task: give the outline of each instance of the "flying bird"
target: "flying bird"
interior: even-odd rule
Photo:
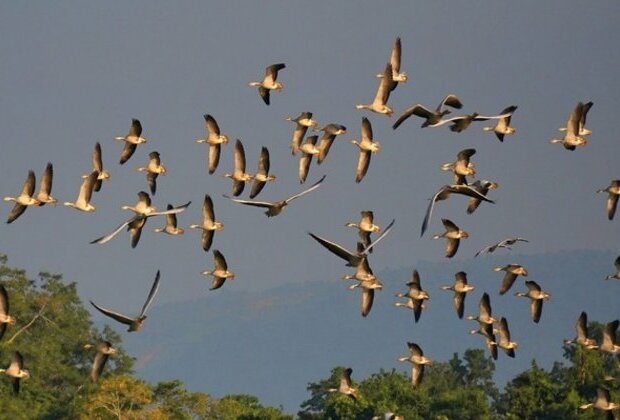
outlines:
[[[448,286],[441,286],[441,289],[445,290],[449,290],[454,292],[453,304],[459,319],[463,319],[464,309],[464,304],[465,298],[467,293],[474,290],[476,288],[472,285],[468,285],[467,276],[465,272],[461,271],[455,274],[455,284]]]
[[[498,347],[503,349],[509,357],[514,358],[515,356],[515,349],[518,348],[518,343],[511,340],[511,337],[507,321],[505,317],[502,317],[498,325],[498,329],[499,339],[497,342]]]
[[[473,177],[476,173],[474,163],[469,160],[476,152],[475,148],[461,150],[457,155],[457,160],[453,162],[442,164],[440,168],[444,171],[452,171],[454,174],[454,185],[468,185],[466,178],[468,176]]]
[[[134,153],[136,149],[137,145],[142,144],[148,142],[142,135],[142,125],[138,119],[133,119],[128,134],[124,136],[118,136],[114,137],[115,140],[124,141],[125,144],[120,156],[120,163],[121,165],[128,161]]]
[[[511,237],[503,240],[494,244],[488,246],[478,251],[475,255],[476,258],[479,254],[492,253],[498,249],[503,248],[511,250],[511,246],[518,242],[529,242],[527,239],[519,237]]]
[[[369,120],[363,116],[361,126],[361,138],[359,141],[355,140],[351,140],[351,143],[355,145],[359,148],[359,155],[357,164],[355,181],[358,183],[363,179],[367,172],[370,162],[372,153],[378,153],[381,149],[379,142],[373,141],[373,136],[372,127]]]
[[[410,353],[409,356],[400,357],[398,360],[402,362],[408,361],[408,362],[412,363],[411,378],[411,383],[413,387],[417,387],[421,382],[423,378],[424,374],[424,365],[432,365],[432,360],[429,358],[424,356],[423,352],[419,345],[415,343],[409,342],[407,344]]]
[[[587,409],[592,407],[604,411],[610,411],[608,418],[613,419],[617,418],[615,414],[611,414],[612,410],[616,410],[620,408],[620,403],[611,402],[611,398],[609,390],[602,388],[597,388],[597,396],[592,402],[580,405],[579,408],[582,409]]]
[[[374,299],[374,290],[383,288],[383,284],[378,281],[374,275],[370,275],[365,279],[360,281],[359,282],[348,287],[351,291],[356,288],[362,288],[361,305],[361,314],[364,318],[368,315],[372,307]]]
[[[35,206],[39,204],[38,200],[34,196],[36,180],[34,171],[30,170],[26,180],[23,185],[20,195],[16,197],[5,196],[3,201],[13,201],[15,204],[9,215],[6,223],[11,223],[23,214],[28,206]]]
[[[516,129],[510,126],[510,124],[513,112],[517,109],[517,105],[513,107],[508,107],[501,111],[500,114],[510,114],[506,116],[498,119],[495,126],[487,126],[482,128],[483,131],[492,132],[496,135],[500,142],[503,142],[505,135],[511,135],[515,133]]]
[[[97,180],[94,187],[94,192],[99,192],[102,186],[102,182],[107,180],[111,177],[110,173],[103,168],[102,157],[102,152],[100,142],[96,142],[92,155],[92,170],[98,173]],[[89,177],[90,174],[81,175],[83,179]]]
[[[505,271],[506,273],[502,281],[501,287],[499,291],[500,295],[504,294],[511,288],[518,276],[528,276],[528,271],[522,266],[518,264],[509,264],[503,267],[496,267],[492,270],[496,272]]]
[[[326,391],[329,392],[337,392],[341,394],[345,395],[353,399],[353,400],[357,400],[359,394],[357,389],[352,387],[352,383],[351,379],[352,369],[348,368],[342,372],[341,377],[340,384],[338,388],[331,388]]]
[[[297,153],[309,127],[315,128],[319,124],[316,120],[312,118],[312,112],[303,112],[297,117],[287,117],[286,121],[294,122],[296,125],[291,141],[290,147],[293,155]]]
[[[406,285],[409,287],[407,293],[398,293],[394,296],[409,299],[408,304],[400,304],[394,306],[409,307],[413,310],[415,323],[418,323],[424,305],[424,301],[430,299],[428,292],[422,289],[420,276],[417,270],[414,270],[410,281]]]
[[[208,173],[213,174],[216,170],[219,162],[222,144],[227,144],[229,140],[227,135],[221,134],[219,126],[215,119],[209,114],[204,114],[205,128],[207,132],[207,138],[197,139],[196,143],[209,145],[208,158]]]
[[[589,350],[594,349],[599,349],[595,339],[589,337],[588,335],[587,315],[585,311],[582,311],[575,324],[576,336],[574,339],[565,339],[564,344],[568,345],[573,343],[578,344],[585,348]]]
[[[578,126],[578,136],[585,136],[589,135],[593,132],[585,127],[586,122],[587,114],[594,103],[590,101],[584,104],[578,103],[577,107],[581,105],[581,109],[578,111],[581,115]],[[557,130],[563,132],[567,131],[567,127],[562,127]]]
[[[258,92],[261,98],[262,98],[266,105],[270,105],[270,91],[273,90],[280,91],[285,87],[282,83],[277,81],[278,72],[287,67],[284,63],[273,64],[265,68],[265,74],[263,80],[259,82],[257,81],[253,81],[249,83],[249,87],[258,87]]]
[[[149,187],[152,195],[156,194],[157,185],[156,181],[159,175],[165,176],[167,172],[165,165],[161,164],[160,154],[156,151],[154,151],[149,154],[149,161],[146,167],[138,167],[136,171],[143,172],[147,172],[146,176]]]
[[[387,105],[390,93],[393,88],[392,69],[392,65],[388,63],[380,80],[378,88],[373,102],[368,104],[358,104],[354,106],[358,109],[366,109],[376,113],[383,114],[391,117],[393,113],[393,109]]]
[[[609,220],[613,220],[616,211],[618,200],[620,196],[620,180],[616,179],[611,181],[610,185],[604,189],[597,190],[597,193],[608,193],[607,204],[607,215]]]
[[[526,281],[525,283],[528,289],[528,292],[519,292],[515,293],[515,296],[522,297],[526,297],[530,299],[530,315],[532,319],[535,323],[538,323],[542,314],[543,302],[549,300],[550,296],[548,292],[542,290],[540,286],[534,281]]]
[[[469,185],[469,186],[482,195],[487,196],[488,192],[491,190],[497,189],[500,186],[495,182],[487,180],[477,180]],[[472,214],[479,206],[483,200],[478,197],[473,197],[468,200],[467,214]]]
[[[578,147],[585,146],[588,142],[580,133],[580,122],[583,116],[584,108],[584,104],[580,101],[569,115],[566,125],[564,137],[561,139],[551,139],[549,143],[556,144],[562,144],[566,150],[574,151]]]
[[[9,365],[6,369],[0,369],[0,373],[2,373],[12,378],[14,395],[18,395],[20,388],[20,383],[21,379],[26,379],[30,377],[30,372],[24,368],[23,358],[19,351],[14,351],[11,357],[11,361]]]
[[[408,79],[408,75],[404,72],[400,72],[401,60],[401,49],[402,51],[401,41],[400,37],[397,37],[394,45],[391,51],[390,59],[390,63],[392,68],[392,78],[393,82],[392,85],[391,90],[394,90],[399,83],[406,83]],[[384,77],[384,72],[376,75],[379,79]]]
[[[615,259],[614,263],[616,270],[617,271],[613,274],[607,276],[605,280],[614,279],[620,280],[620,256],[619,256]]]
[[[456,95],[450,94],[445,97],[442,100],[434,111],[432,111],[420,104],[417,104],[405,110],[401,116],[397,120],[392,127],[395,130],[406,120],[413,115],[417,116],[425,120],[421,126],[422,128],[439,126],[443,124],[443,117],[451,112],[450,110],[444,108],[445,105],[457,109],[462,109],[462,104]]]
[[[470,126],[473,121],[484,121],[492,119],[503,119],[511,116],[513,112],[517,109],[517,106],[509,106],[502,111],[499,115],[489,116],[480,115],[479,113],[475,112],[469,115],[459,116],[443,120],[435,126],[442,125],[446,123],[451,123],[450,130],[454,132],[459,133],[463,131]]]
[[[324,133],[321,137],[319,141],[319,154],[316,162],[320,165],[325,159],[331,148],[336,137],[336,136],[341,135],[346,133],[346,126],[338,124],[330,123],[318,130],[313,131],[321,131]]]
[[[464,239],[469,237],[469,234],[465,231],[459,228],[458,226],[448,219],[442,219],[442,222],[446,230],[444,233],[435,235],[431,239],[438,239],[445,238],[447,241],[445,257],[452,258],[456,253],[458,249],[460,243],[460,239]]]
[[[175,236],[184,234],[184,229],[177,227],[177,218],[175,213],[170,213],[165,215],[166,222],[164,228],[157,228],[153,229],[153,232],[158,233],[164,233]],[[175,209],[171,204],[167,204],[167,211]]]
[[[307,177],[312,159],[313,155],[318,155],[320,151],[316,145],[318,136],[308,136],[305,141],[300,147],[301,154],[299,162],[298,174],[300,183],[304,183]]]
[[[603,331],[602,341],[599,347],[599,350],[605,352],[613,354],[620,354],[620,345],[616,343],[616,339],[617,331],[620,321],[617,319],[608,323]]]
[[[10,313],[9,301],[8,294],[4,286],[0,284],[0,341],[5,333],[8,325],[15,325],[16,321],[15,317],[11,316]]]
[[[109,357],[109,356],[117,353],[117,349],[113,347],[109,341],[101,341],[97,343],[96,348],[97,352],[93,361],[93,365],[91,369],[90,378],[92,383],[96,383],[101,375]],[[86,347],[91,347],[91,345],[87,345]]]
[[[380,231],[380,227],[373,223],[374,219],[374,215],[373,211],[365,210],[360,212],[361,217],[358,223],[350,222],[345,224],[346,227],[350,227],[358,229],[359,238],[361,243],[366,247],[372,242],[370,237],[371,233],[377,233]]]
[[[252,199],[256,197],[262,190],[267,182],[275,181],[276,177],[275,175],[269,174],[270,166],[270,159],[269,152],[267,148],[263,146],[260,153],[259,157],[258,168],[256,173],[253,179],[253,183],[249,197]]]
[[[235,144],[234,155],[234,169],[232,173],[226,173],[222,176],[229,178],[233,181],[232,192],[233,196],[238,196],[243,192],[246,182],[252,180],[254,176],[245,172],[246,166],[246,161],[244,148],[241,140],[237,139]]]
[[[58,200],[51,195],[52,186],[53,180],[53,167],[52,163],[48,162],[41,178],[39,189],[39,191],[36,197],[37,202],[36,206],[43,206],[46,204],[56,204]]]
[[[212,244],[215,231],[222,230],[224,227],[223,223],[215,220],[215,216],[213,204],[211,197],[207,194],[205,194],[202,209],[202,225],[193,224],[188,227],[194,229],[202,229],[201,244],[204,251],[209,251]]]
[[[200,273],[203,275],[209,275],[213,276],[212,284],[209,290],[215,290],[220,288],[224,283],[226,279],[230,278],[231,280],[235,278],[235,274],[228,270],[228,266],[224,256],[219,250],[214,250],[213,252],[215,269],[211,270],[207,270]]]
[[[81,211],[88,212],[92,212],[96,211],[96,207],[90,203],[92,197],[92,193],[98,178],[98,173],[94,170],[88,177],[83,180],[79,191],[78,196],[75,202],[64,202],[63,205],[74,208]]]

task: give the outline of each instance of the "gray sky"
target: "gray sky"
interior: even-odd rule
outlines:
[[[292,282],[340,277],[344,266],[305,235],[308,230],[353,248],[357,235],[343,224],[358,218],[360,209],[372,209],[380,225],[396,217],[394,232],[375,250],[371,262],[375,270],[414,266],[420,261],[442,261],[444,244],[429,238],[441,230],[440,217],[449,217],[471,234],[452,261],[445,261],[459,271],[459,259],[470,258],[480,247],[514,234],[531,240],[521,251],[532,254],[577,249],[618,250],[618,222],[605,219],[605,197],[594,192],[619,176],[616,119],[619,98],[618,1],[599,1],[594,5],[576,1],[466,2],[298,2],[181,2],[150,1],[87,3],[4,2],[0,7],[0,125],[2,132],[0,194],[17,195],[30,168],[39,176],[48,160],[55,164],[54,194],[60,201],[75,200],[82,174],[90,171],[90,155],[95,141],[102,143],[104,164],[113,176],[93,198],[98,212],[89,215],[62,206],[30,209],[13,224],[0,226],[0,251],[9,255],[9,264],[26,268],[32,277],[40,270],[64,273],[66,279],[78,281],[80,295],[128,312],[139,310],[157,268],[162,271],[162,286],[155,304],[216,296],[199,272],[212,265],[212,257],[201,250],[197,230],[175,238],[149,232],[160,221],[150,220],[138,247],[132,251],[126,233],[104,246],[87,244],[129,217],[119,206],[135,203],[137,191],[147,189],[145,178],[134,169],[146,163],[149,151],[158,150],[170,173],[159,179],[155,206],[192,201],[190,208],[178,218],[181,226],[199,222],[203,194],[210,193],[226,230],[217,233],[213,248],[222,250],[237,278],[224,286],[230,290],[262,290]],[[418,102],[434,108],[446,93],[456,93],[464,103],[463,113],[492,114],[511,104],[520,106],[512,120],[518,131],[501,144],[478,123],[459,135],[445,128],[420,129],[421,120],[413,117],[393,132],[393,119],[356,110],[353,104],[371,101],[378,85],[374,75],[384,68],[396,35],[403,39],[402,70],[409,73],[409,82],[393,91],[389,103],[398,113]],[[249,170],[254,171],[261,145],[270,148],[272,170],[279,180],[262,191],[260,199],[277,200],[301,190],[326,173],[328,178],[318,190],[294,203],[275,219],[267,219],[259,209],[237,205],[221,197],[230,192],[231,182],[220,175],[232,169],[232,142],[224,148],[217,174],[206,175],[206,147],[193,141],[204,135],[202,114],[210,112],[230,139],[243,138]],[[418,237],[428,198],[452,176],[439,170],[439,164],[453,160],[459,150],[474,146],[478,177],[497,181],[501,188],[491,193],[497,205],[484,205],[472,216],[465,214],[466,200],[457,198],[439,204],[426,237]],[[298,158],[292,158],[288,147],[294,126],[283,118],[311,110],[320,123],[346,124],[349,132],[337,140],[323,166],[312,165],[306,185],[300,186],[297,179]],[[578,100],[595,102],[587,122],[593,132],[586,147],[572,153],[549,143]],[[368,116],[383,151],[373,157],[367,176],[359,186],[353,182],[358,150],[347,141],[358,137],[361,116]],[[262,77],[265,66],[278,61],[288,64],[279,77],[286,89],[272,95],[272,105],[267,108],[247,82]],[[141,119],[148,140],[123,167],[117,164],[122,145],[111,137],[126,134],[132,117]],[[4,203],[3,214],[8,215],[11,205]]]

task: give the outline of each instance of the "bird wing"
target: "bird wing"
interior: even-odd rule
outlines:
[[[424,374],[424,365],[414,364],[413,365],[411,371],[412,379],[411,377],[412,386],[416,387],[420,384],[423,378]]]
[[[136,247],[140,239],[143,227],[146,222],[147,218],[145,217],[143,218],[137,218],[131,223],[129,225],[128,229],[130,233],[130,243],[132,248]]]
[[[202,117],[204,117],[205,123],[205,127],[208,133],[208,134],[219,135],[220,135],[220,129],[218,124],[214,118],[209,114],[206,114]]]
[[[306,179],[308,174],[312,159],[312,154],[301,153],[303,154],[300,157],[298,171],[298,175],[300,183],[304,183]]]
[[[471,156],[472,156],[476,153],[476,149],[470,148],[469,149],[465,149],[460,151],[457,155],[457,160],[465,163],[469,163]]]
[[[234,172],[244,174],[246,169],[246,161],[244,148],[242,143],[240,139],[237,139],[236,141],[234,153]]]
[[[202,211],[203,225],[208,223],[211,224],[215,221],[215,218],[213,202],[209,194],[205,194],[204,200],[203,202]]]
[[[285,200],[283,200],[287,203],[288,203],[314,190],[319,187],[319,185],[323,182],[327,175],[323,175],[318,181],[307,189],[290,197]]]
[[[455,286],[461,288],[469,283],[467,281],[466,273],[462,271],[455,273]]]
[[[136,144],[125,142],[123,149],[120,156],[120,162],[121,166],[123,164],[131,158],[136,149]]]
[[[103,314],[119,322],[127,325],[131,325],[135,320],[117,312],[99,306],[92,301],[89,301],[91,304],[93,306],[99,311]]]
[[[201,239],[201,244],[204,251],[208,251],[210,248],[212,244],[214,235],[214,231],[213,230],[209,230],[203,229]]]
[[[266,82],[270,82],[270,84],[276,81],[277,79],[278,74],[279,70],[283,69],[287,66],[283,63],[278,63],[280,64],[273,64],[267,67],[265,71],[265,75],[264,79]]]
[[[517,275],[507,271],[502,281],[502,284],[499,292],[500,294],[501,295],[505,294],[512,286],[514,283],[517,277]]]
[[[462,108],[462,104],[457,96],[453,94],[448,94],[440,103],[436,109],[437,113],[440,113],[443,106],[449,106],[456,109],[460,109]]]
[[[176,228],[177,226],[177,218],[175,213],[169,213],[167,214],[166,215],[166,226],[168,226],[172,228]],[[167,205],[167,211],[172,210],[175,208],[170,204]]]
[[[0,315],[4,315],[5,316],[9,314],[9,301],[8,294],[4,286],[0,284]],[[1,323],[0,325],[5,325],[5,323]]]
[[[464,311],[464,302],[466,295],[466,293],[460,292],[456,292],[454,293],[453,304],[459,318],[460,319],[464,318],[463,317]]]
[[[583,341],[587,338],[588,334],[587,321],[587,316],[586,312],[582,311],[582,312],[577,320],[575,328],[576,328],[576,333],[578,340],[579,341]]]
[[[607,205],[607,212],[608,218],[609,220],[613,220],[617,207],[617,206],[619,195],[610,193],[608,194]]]
[[[319,152],[317,160],[317,164],[321,164],[326,157],[332,145],[336,135],[334,134],[325,133],[321,138],[319,144]]]
[[[542,290],[540,286],[534,281],[528,280],[530,281],[525,281],[526,287],[527,287],[529,291],[534,291],[539,292]]]
[[[384,71],[383,76],[380,80],[376,95],[374,99],[373,103],[376,103],[385,105],[387,102],[394,83],[392,76],[392,67],[390,63],[388,63]]]
[[[224,197],[241,204],[259,207],[266,208],[270,208],[274,206],[274,203],[257,201],[247,200],[233,198],[229,196],[225,195],[223,195]]]
[[[394,45],[391,51],[390,62],[393,71],[397,73],[400,72],[401,56],[401,41],[400,37],[397,37]]]
[[[543,304],[543,300],[539,299],[532,299],[530,303],[530,313],[532,320],[536,323],[538,323],[541,317]]]
[[[21,195],[26,195],[30,197],[32,197],[35,191],[36,178],[35,177],[34,171],[30,170],[28,172],[27,178],[24,183],[22,188]]]
[[[76,201],[84,203],[89,203],[91,199],[93,190],[98,176],[98,172],[94,171],[86,178],[85,178],[80,187],[78,198]]]
[[[226,271],[228,268],[225,258],[222,253],[218,250],[214,250],[213,252],[215,267],[218,270],[222,270]]]
[[[225,282],[226,278],[214,276],[212,280],[210,289],[208,290],[215,290],[221,288]]]
[[[210,144],[208,154],[208,170],[209,174],[213,174],[216,170],[219,163],[220,158],[221,144]]]
[[[415,343],[411,342],[408,342],[407,345],[411,355],[418,356],[423,356],[423,352],[419,345]]]
[[[102,154],[100,142],[96,142],[92,155],[92,165],[93,169],[99,173],[103,172]]]
[[[448,232],[454,232],[459,230],[458,226],[450,220],[444,218],[443,220],[442,218],[442,223]]]
[[[491,203],[494,203],[494,201],[490,199],[485,195],[481,193],[472,187],[468,185],[464,184],[457,185],[450,185],[446,187],[449,192],[452,193],[464,195],[484,201]]]
[[[108,242],[112,239],[126,227],[135,220],[139,218],[144,218],[144,216],[135,216],[121,224],[111,232],[108,234],[94,240],[89,243],[94,244],[103,244]]]
[[[587,114],[594,103],[590,101],[584,104],[582,110],[582,114],[580,122],[580,131],[586,124]]]
[[[352,253],[346,249],[339,245],[333,242],[327,240],[323,238],[308,232],[309,235],[327,249],[334,254],[346,261],[350,263],[353,259],[358,258],[356,254]]]
[[[369,167],[370,162],[371,158],[371,152],[367,150],[363,150],[360,148],[359,152],[358,161],[356,169],[356,173],[355,182],[360,183],[366,174]]]
[[[502,317],[500,321],[498,330],[499,330],[500,337],[500,341],[506,341],[506,342],[510,341],[510,332],[508,326],[507,321],[505,317]]]
[[[603,335],[603,342],[601,347],[613,347],[615,343],[616,332],[618,328],[620,322],[619,320],[615,320],[608,323],[605,327]]]
[[[445,256],[448,258],[452,258],[456,253],[457,252],[459,247],[460,241],[459,239],[453,239],[451,238],[447,240],[446,252]]]
[[[569,115],[566,125],[566,136],[570,138],[571,137],[579,137],[579,124],[581,120],[583,113],[583,106],[584,106],[582,102],[578,102],[578,103]]]
[[[23,214],[27,207],[23,205],[16,202],[9,215],[6,223],[11,223],[17,219],[17,218]]]
[[[98,351],[93,361],[93,365],[91,369],[90,378],[93,383],[97,382],[101,374],[108,359],[109,355],[99,352]]]
[[[155,166],[160,166],[161,164],[160,154],[156,151],[151,151],[153,152],[149,153],[149,167],[152,162]]]
[[[373,133],[371,124],[368,118],[364,117],[362,118],[361,127],[361,138],[360,143],[363,142],[372,142],[373,138]]]
[[[416,323],[419,321],[423,307],[422,306],[422,301],[420,300],[415,300],[414,298],[413,303],[413,307],[414,319]]]
[[[157,185],[156,181],[158,176],[158,175],[159,174],[155,173],[148,172],[146,176],[150,191],[152,195],[156,195]]]
[[[491,307],[489,295],[485,292],[481,298],[479,304],[479,313],[482,318],[487,319],[491,317],[492,315],[492,309]]]
[[[415,115],[422,118],[427,119],[434,115],[434,113],[423,106],[424,105],[417,104],[414,106],[406,109],[396,121],[391,128],[395,129],[398,128],[402,123],[412,115]]]
[[[615,259],[614,264],[616,268],[616,269],[620,270],[620,256],[619,256]]]
[[[508,117],[510,117],[517,108],[517,106],[510,106],[506,108],[498,115],[490,116],[478,115],[474,116],[473,119],[475,121],[483,121],[491,119],[500,119]]]
[[[243,181],[233,180],[232,188],[232,192],[233,196],[238,196],[243,192],[245,185],[245,181]]]
[[[139,120],[137,119],[132,119],[132,121],[131,126],[129,131],[129,135],[138,137],[141,136],[142,130],[142,126]]]
[[[155,279],[152,286],[146,301],[142,309],[138,318],[142,318],[146,313],[154,298],[157,293],[159,287],[160,281],[160,271],[158,270],[156,274]]]
[[[360,254],[367,255],[376,244],[388,235],[392,228],[395,222],[394,218],[390,223],[379,236],[364,249]]]
[[[372,307],[374,299],[374,289],[363,288],[361,298],[361,313],[363,317],[366,317],[369,313]]]
[[[443,187],[438,190],[436,194],[431,198],[426,211],[421,228],[421,232],[420,237],[422,237],[427,229],[431,219],[434,206],[435,202],[436,202],[438,197],[445,191],[445,187]]]
[[[308,127],[298,124],[297,124],[293,133],[290,145],[291,150],[293,155],[297,153],[305,135]]]
[[[38,194],[48,196],[51,192],[52,188],[53,176],[53,166],[51,162],[48,162],[46,167],[43,173],[40,184],[40,190]]]
[[[259,156],[258,169],[257,173],[265,175],[268,175],[270,168],[270,157],[269,152],[267,148],[263,146],[262,148]]]
[[[258,88],[258,92],[260,96],[263,100],[266,105],[270,105],[270,90],[261,86]]]

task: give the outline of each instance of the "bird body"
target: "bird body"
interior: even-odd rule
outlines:
[[[510,114],[506,116],[498,119],[495,126],[487,126],[482,128],[483,131],[492,132],[496,135],[500,142],[503,142],[504,136],[513,134],[517,131],[514,127],[510,127],[510,125],[512,114],[517,108],[516,106],[512,107],[509,107],[503,110],[500,114]]]
[[[7,219],[7,223],[11,223],[17,219],[26,210],[27,206],[35,206],[39,205],[39,201],[34,195],[36,181],[34,171],[30,170],[26,180],[23,185],[21,193],[16,197],[5,196],[3,201],[13,201],[15,204]]]
[[[580,345],[585,348],[589,350],[594,349],[599,349],[595,339],[588,337],[587,314],[583,310],[577,320],[575,327],[576,331],[576,338],[572,339],[565,339],[564,342],[567,345],[575,343]]]
[[[357,164],[355,181],[358,183],[362,180],[367,173],[371,158],[371,153],[378,153],[381,148],[379,142],[374,141],[373,136],[372,127],[369,120],[365,117],[363,117],[361,125],[361,140],[351,140],[351,143],[355,145],[359,148],[359,155]]]
[[[519,292],[515,293],[515,296],[522,297],[526,297],[530,299],[530,313],[532,320],[536,323],[538,323],[540,319],[542,313],[543,301],[549,300],[550,296],[548,292],[542,290],[540,286],[534,281],[526,281],[525,283],[528,289],[528,292]]]
[[[604,189],[597,190],[597,193],[608,193],[607,206],[607,215],[609,220],[613,220],[616,211],[618,200],[620,196],[620,180],[616,179],[611,181],[610,185]]]
[[[203,275],[209,275],[213,276],[212,284],[209,290],[215,290],[221,287],[224,283],[226,279],[230,278],[231,280],[235,278],[235,274],[229,270],[224,255],[218,250],[214,250],[213,252],[215,269],[211,270],[207,270],[200,273]]]
[[[269,174],[270,164],[269,150],[265,147],[262,147],[259,157],[258,168],[256,174],[254,175],[252,188],[249,197],[252,199],[256,197],[262,190],[267,182],[271,182],[276,180],[276,175]]]
[[[341,135],[346,133],[346,127],[342,125],[338,124],[331,123],[316,131],[323,131],[323,134],[319,141],[319,154],[316,162],[320,165],[323,162],[331,148],[336,136]]]
[[[221,145],[229,143],[229,139],[227,135],[221,134],[219,126],[216,120],[210,114],[205,114],[203,117],[205,121],[205,128],[207,132],[207,138],[197,139],[196,143],[209,145],[208,158],[208,173],[213,174],[216,170],[219,162],[221,151]]]
[[[161,163],[160,154],[156,151],[154,151],[149,154],[149,161],[146,167],[138,167],[136,171],[142,172],[146,172],[147,181],[152,195],[155,195],[157,186],[156,181],[159,175],[165,176],[167,172],[166,167]]]
[[[302,143],[304,137],[309,127],[315,128],[319,124],[316,120],[312,118],[312,112],[303,112],[297,117],[287,117],[286,121],[294,122],[296,125],[291,141],[290,147],[293,155],[297,154]]]
[[[351,379],[352,369],[347,367],[342,373],[340,383],[338,388],[328,388],[327,392],[335,393],[336,392],[347,396],[353,399],[353,400],[357,400],[359,394],[357,389],[352,387],[352,383]]]
[[[93,171],[88,177],[84,179],[82,183],[79,191],[78,196],[75,202],[64,202],[63,205],[74,208],[81,211],[88,212],[94,212],[96,209],[96,207],[90,203],[92,197],[92,193],[98,178],[98,172]]]
[[[253,81],[249,83],[250,87],[258,87],[258,92],[261,97],[266,105],[270,105],[270,91],[272,90],[281,91],[284,87],[283,83],[277,81],[278,72],[287,67],[284,63],[274,64],[266,67],[264,77],[262,81]]]
[[[234,157],[234,169],[232,173],[226,173],[222,176],[229,178],[233,181],[233,185],[232,190],[233,196],[238,196],[243,192],[246,182],[253,180],[253,175],[246,173],[246,161],[244,149],[240,139],[237,139],[235,144]]]
[[[4,374],[12,378],[13,386],[13,390],[16,395],[19,394],[20,382],[22,379],[26,379],[30,377],[30,372],[26,369],[24,369],[23,362],[23,358],[19,351],[14,351],[11,357],[11,361],[9,365],[6,369],[0,369],[0,373]]]
[[[116,140],[124,141],[125,143],[124,147],[121,153],[120,160],[121,165],[125,163],[134,154],[137,145],[142,144],[147,142],[146,138],[142,137],[142,125],[138,119],[133,119],[128,134],[124,136],[117,136],[113,138]]]
[[[588,143],[586,139],[580,135],[580,124],[584,111],[584,104],[580,101],[569,115],[566,125],[564,137],[561,139],[551,139],[549,143],[556,144],[562,144],[566,150],[574,151],[578,147],[584,146]]]
[[[358,109],[366,109],[376,113],[383,114],[391,117],[393,113],[393,109],[387,105],[390,93],[393,87],[392,71],[392,65],[388,63],[380,80],[378,88],[373,102],[368,104],[358,104],[354,106]]]
[[[445,238],[447,241],[445,257],[452,258],[456,253],[459,247],[460,239],[465,239],[469,237],[469,234],[465,231],[459,228],[458,226],[448,219],[442,219],[442,222],[446,230],[444,233],[435,235],[431,239],[438,239]]]
[[[417,387],[421,382],[423,378],[424,374],[424,365],[432,365],[432,360],[424,355],[422,350],[418,344],[409,342],[407,344],[410,354],[407,356],[400,357],[398,360],[402,362],[406,361],[412,363],[411,378],[411,383],[413,387]]]
[[[189,228],[202,230],[201,244],[204,251],[208,251],[212,244],[214,233],[224,228],[224,223],[215,220],[214,208],[212,200],[210,196],[206,194],[203,202],[202,213],[202,225],[191,224]]]
[[[505,271],[506,273],[502,281],[502,284],[499,292],[501,296],[504,294],[511,288],[518,276],[528,276],[528,271],[524,267],[518,264],[509,264],[503,267],[496,267],[492,270],[496,272]]]
[[[468,284],[466,272],[461,271],[455,274],[455,284],[448,286],[441,286],[441,289],[445,290],[449,290],[454,292],[453,304],[459,318],[459,319],[463,319],[464,309],[464,304],[465,298],[467,293],[474,290],[475,286]]]

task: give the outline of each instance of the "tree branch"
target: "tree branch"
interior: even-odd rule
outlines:
[[[38,313],[33,317],[31,321],[15,333],[6,343],[11,344],[18,336],[32,325],[42,314],[44,310],[47,305],[47,301],[40,309]]]

